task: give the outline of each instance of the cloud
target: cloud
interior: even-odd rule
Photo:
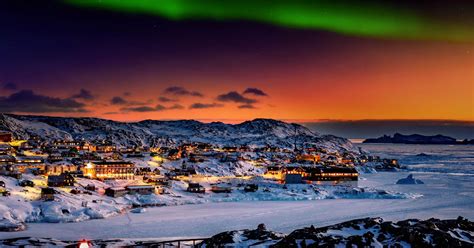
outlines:
[[[129,92],[125,92],[124,91],[123,96],[131,96],[131,93]]]
[[[12,112],[35,113],[69,112],[88,112],[85,108],[85,104],[78,102],[73,99],[68,98],[64,99],[63,98],[40,95],[35,93],[31,90],[21,90],[21,91],[14,93],[7,97],[0,97],[0,112]]]
[[[268,96],[268,94],[267,94],[263,91],[257,88],[248,88],[242,93],[245,94],[252,94],[258,96]]]
[[[110,101],[111,104],[116,105],[125,105],[129,102],[128,101],[121,97],[117,96],[113,97]]]
[[[180,101],[177,99],[173,99],[161,96],[161,97],[158,98],[158,101],[166,103],[167,102],[176,102]]]
[[[181,105],[177,104],[167,107],[163,105],[159,104],[154,107],[148,106],[128,107],[121,108],[120,110],[123,112],[156,112],[168,110],[174,110],[181,109],[185,108]]]
[[[152,100],[149,100],[145,102],[135,101],[130,101],[124,98],[119,96],[114,96],[110,101],[111,104],[114,105],[134,106],[138,106],[145,105],[152,103]]]
[[[141,106],[137,107],[129,107],[121,108],[120,110],[124,112],[147,112],[160,111],[156,108],[155,108],[148,106]]]
[[[202,109],[211,108],[220,107],[224,106],[222,104],[214,103],[195,103],[191,105],[190,104],[189,109]]]
[[[10,91],[14,91],[18,89],[17,85],[13,83],[5,83],[2,88],[3,90]]]
[[[179,104],[175,104],[169,107],[168,108],[168,109],[173,110],[184,109],[184,106],[183,106]]]
[[[230,93],[219,95],[217,98],[217,100],[224,102],[232,102],[244,104],[252,104],[257,102],[257,100],[245,97],[235,91],[228,92]]]
[[[182,87],[178,86],[173,86],[166,88],[164,91],[165,94],[169,94],[179,96],[190,96],[203,97],[203,94],[199,92],[195,91],[190,91]]]
[[[250,104],[246,104],[238,106],[239,109],[256,109],[256,107],[254,105]]]
[[[95,97],[90,91],[85,89],[81,89],[79,93],[72,96],[70,97],[73,99],[77,99],[90,100],[94,100],[95,98]]]

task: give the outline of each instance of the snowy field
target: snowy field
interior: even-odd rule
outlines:
[[[269,229],[286,233],[298,228],[311,225],[320,226],[357,218],[378,216],[388,220],[399,220],[409,218],[455,218],[460,215],[472,220],[474,215],[474,146],[415,146],[393,145],[361,145],[366,149],[377,154],[397,157],[410,168],[410,172],[386,172],[362,175],[359,186],[370,187],[392,191],[423,195],[423,197],[403,199],[333,199],[294,201],[254,201],[210,203],[152,208],[148,208],[146,212],[137,214],[129,213],[105,219],[92,220],[75,223],[29,223],[27,230],[19,232],[0,233],[0,238],[23,237],[27,236],[40,237],[51,237],[64,240],[119,238],[139,238],[168,239],[178,237],[207,237],[223,231],[247,228],[254,228],[260,223],[265,223]],[[414,185],[398,185],[395,182],[411,173],[426,184]]]

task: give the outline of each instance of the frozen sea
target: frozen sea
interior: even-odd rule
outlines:
[[[52,224],[46,223],[30,223],[26,231],[11,233],[0,233],[0,238],[25,237],[50,237],[67,240],[123,238],[140,239],[148,238],[165,240],[180,237],[208,237],[223,231],[247,228],[254,228],[260,223],[265,223],[269,229],[286,233],[310,225],[323,226],[357,218],[370,217],[382,217],[388,220],[399,220],[409,218],[455,218],[459,215],[474,220],[474,146],[414,145],[370,144],[358,144],[364,149],[382,157],[398,158],[402,164],[409,168],[409,172],[385,172],[362,175],[359,186],[374,187],[394,191],[423,194],[423,197],[412,199],[336,199],[305,201],[274,201],[212,203],[154,208],[147,209],[146,213],[136,214],[130,213],[106,219],[86,221],[85,222]],[[395,182],[411,173],[426,184],[416,185],[398,185]]]

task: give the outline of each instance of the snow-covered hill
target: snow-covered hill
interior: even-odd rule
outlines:
[[[204,123],[193,120],[161,121],[153,120],[146,120],[138,122],[123,122],[94,118],[78,118],[35,116],[27,116],[7,114],[0,114],[0,130],[12,132],[16,138],[26,139],[35,134],[44,139],[76,139],[92,141],[107,140],[121,146],[142,145],[148,146],[171,145],[193,142],[201,142],[213,144],[219,146],[234,146],[247,145],[253,147],[263,147],[268,145],[283,148],[294,148],[295,140],[299,149],[303,146],[324,148],[330,151],[347,151],[358,152],[351,142],[346,139],[330,135],[320,135],[299,124],[290,123],[269,119],[257,119],[237,124],[227,124],[220,122]]]

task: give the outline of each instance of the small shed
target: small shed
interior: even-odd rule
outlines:
[[[188,186],[187,191],[193,193],[205,193],[205,188],[198,183],[189,183]]]
[[[211,191],[215,193],[230,193],[232,192],[232,188],[230,186],[218,185],[214,185],[213,187],[212,185]]]
[[[41,191],[41,199],[45,201],[53,201],[55,197],[56,191],[52,188],[48,187],[46,188],[42,188]]]
[[[155,193],[155,186],[151,185],[130,185],[125,188],[128,190],[128,193],[133,194],[147,195]]]
[[[118,197],[123,196],[127,194],[127,189],[120,187],[112,187],[105,189],[105,195],[106,195],[110,197]]]
[[[73,176],[67,173],[63,173],[63,174],[55,176],[56,175],[49,175],[48,178],[48,186],[53,187],[73,186],[74,186],[74,184],[75,180]]]

